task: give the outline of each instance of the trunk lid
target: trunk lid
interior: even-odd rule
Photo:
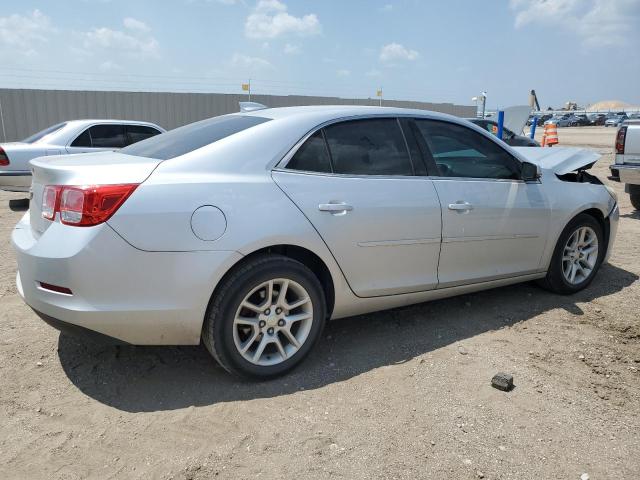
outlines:
[[[95,153],[36,158],[30,162],[33,177],[32,182],[32,195],[30,203],[30,216],[31,226],[34,236],[39,237],[52,222],[42,217],[42,196],[45,185],[101,185],[135,183],[143,183],[162,160],[128,155],[115,152],[101,152]]]
[[[580,170],[589,170],[602,155],[592,150],[575,147],[555,147],[551,148],[537,147],[514,147],[518,154],[526,160],[539,166],[544,169],[549,169],[558,175],[563,175]]]

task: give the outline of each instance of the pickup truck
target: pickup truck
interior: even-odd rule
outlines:
[[[615,163],[610,166],[611,174],[610,179],[619,182],[625,183],[625,192],[630,194],[630,199],[633,206],[636,210],[640,210],[640,120],[626,120],[619,128],[617,132],[615,144]]]

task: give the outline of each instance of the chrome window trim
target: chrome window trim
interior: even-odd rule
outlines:
[[[371,177],[378,178],[405,178],[424,177],[415,174],[415,168],[409,147],[403,130],[399,120],[400,117],[414,117],[410,115],[382,114],[368,114],[366,115],[348,116],[330,120],[322,123],[315,127],[302,137],[285,155],[273,168],[272,171],[280,171],[322,175],[327,175],[354,178],[367,178]],[[324,131],[323,132],[323,137],[329,155],[332,172],[319,172],[290,169],[286,168],[287,164],[305,142],[318,131],[323,129],[328,126],[349,121],[366,120],[371,119],[386,119],[395,120],[400,130],[413,173],[412,175],[386,175],[364,174],[342,174],[333,172],[334,167],[333,160]]]
[[[541,181],[533,182],[526,182],[522,180],[461,177],[448,177],[428,175],[424,176],[420,175],[367,175],[341,174],[287,169],[286,165],[308,138],[318,131],[330,125],[347,121],[386,118],[395,119],[406,118],[417,120],[432,120],[462,126],[481,134],[507,153],[520,163],[528,161],[512,150],[503,141],[499,141],[496,137],[477,125],[463,119],[457,122],[453,119],[444,119],[432,116],[426,111],[424,116],[413,114],[375,114],[351,115],[332,119],[319,124],[314,127],[298,140],[270,170],[288,173],[297,173],[313,175],[339,176],[349,178],[426,178],[433,179],[491,181],[525,183],[541,183]],[[415,171],[411,154],[407,146],[412,167]],[[401,131],[404,137],[404,132],[400,124]]]

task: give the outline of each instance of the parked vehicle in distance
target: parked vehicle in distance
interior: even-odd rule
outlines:
[[[592,114],[588,115],[589,123],[589,125],[594,126],[600,126],[604,125],[605,122],[607,117],[606,114],[599,113],[597,114]]]
[[[542,114],[544,115],[537,116],[536,126],[543,126],[546,121],[553,117],[553,115],[549,114]],[[526,125],[530,127],[533,122],[534,117],[532,114],[527,121]]]
[[[614,146],[615,150],[615,163],[610,166],[611,174],[610,179],[620,182],[625,183],[625,192],[629,194],[632,205],[636,210],[640,210],[640,120],[627,120],[618,130]]]
[[[618,127],[628,118],[626,114],[624,113],[620,113],[607,119],[604,123],[605,127]]]
[[[13,142],[0,144],[0,189],[9,191],[28,192],[31,184],[31,172],[28,164],[30,160],[37,157],[113,150],[118,149],[164,132],[162,128],[152,123],[123,120],[73,120],[60,123],[47,128],[19,142]]]
[[[91,331],[132,344],[151,345],[203,344],[227,371],[260,380],[282,374],[303,360],[320,337],[325,321],[531,280],[539,280],[548,290],[567,295],[587,288],[611,250],[618,223],[618,206],[613,192],[586,171],[600,157],[596,152],[577,148],[514,148],[464,119],[422,110],[345,106],[308,106],[258,110],[206,119],[112,152],[35,159],[31,208],[14,229],[12,239],[18,262],[17,289],[23,299],[46,321],[61,329]]]
[[[569,125],[569,126],[573,127],[580,126],[586,126],[590,125],[590,121],[585,114],[577,114],[570,118]]]
[[[561,115],[558,115],[551,118],[544,122],[544,125],[553,124],[554,124],[558,127],[568,127],[570,124],[572,116],[572,114],[565,114]]]
[[[509,145],[514,146],[522,146],[539,147],[540,145],[537,141],[526,136],[516,134],[510,130],[503,127],[503,136],[502,140]],[[498,129],[498,123],[492,120],[477,118],[468,118],[469,121],[495,135],[497,135]]]

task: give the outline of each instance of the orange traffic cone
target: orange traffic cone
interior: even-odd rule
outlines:
[[[548,124],[544,126],[544,130],[542,144],[543,148],[545,146],[553,147],[551,146],[558,144],[559,142],[557,131],[557,124]]]

